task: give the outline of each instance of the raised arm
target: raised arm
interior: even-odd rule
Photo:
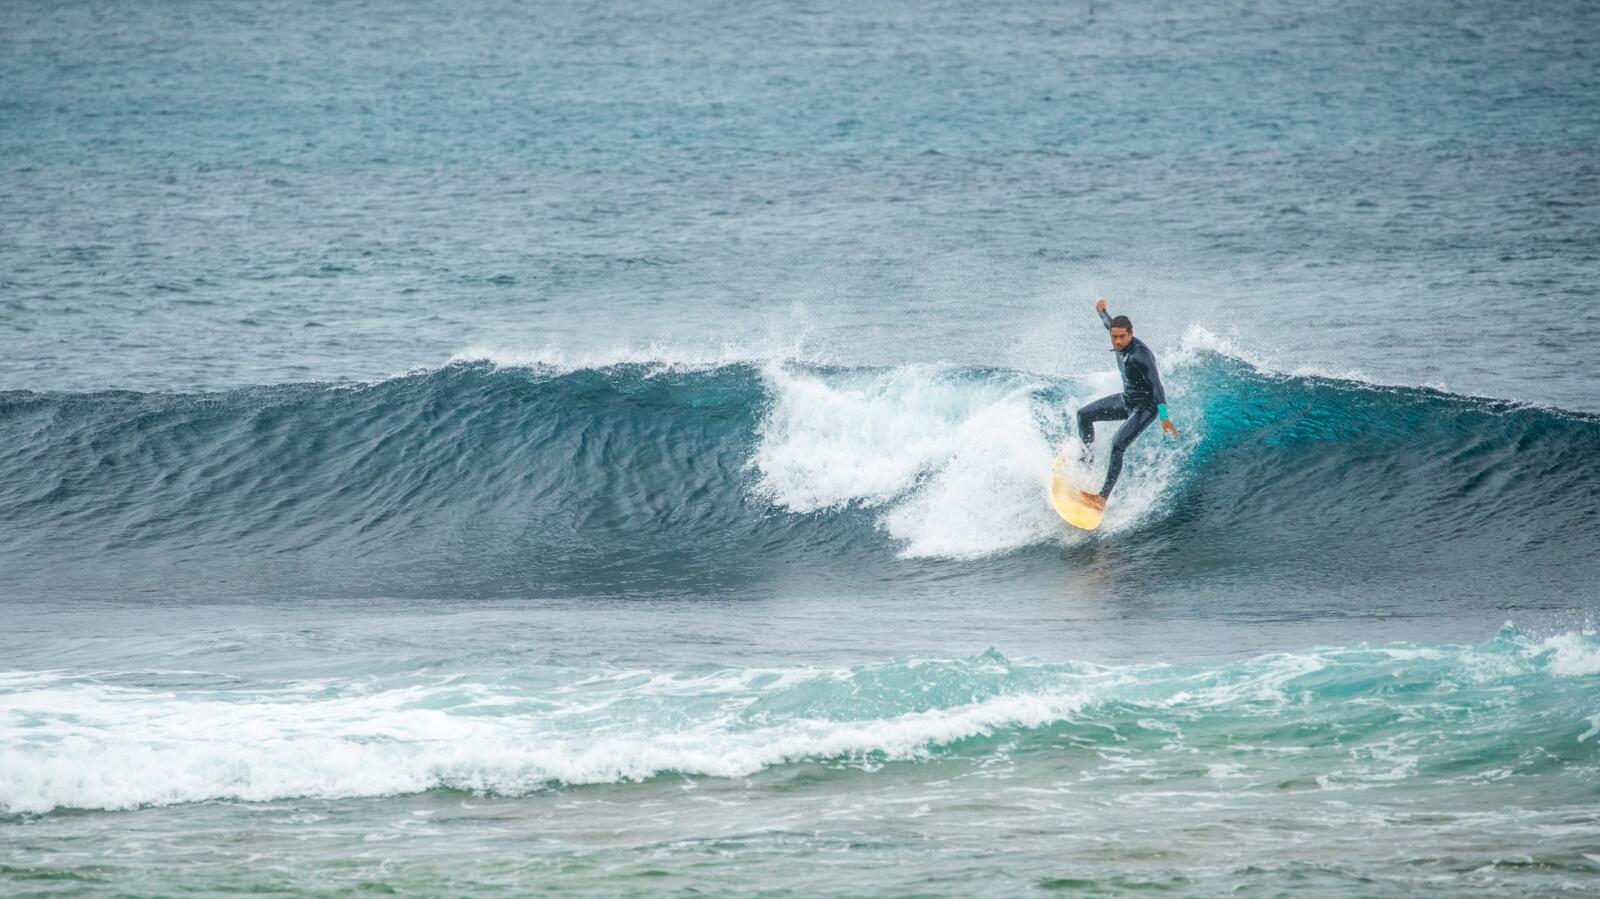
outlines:
[[[1096,309],[1105,327],[1109,331],[1112,326],[1112,318],[1108,313],[1106,309],[1106,301],[1102,298],[1098,298],[1096,304]]]

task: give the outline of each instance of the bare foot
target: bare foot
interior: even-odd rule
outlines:
[[[1106,499],[1096,494],[1080,491],[1080,498],[1083,503],[1097,510],[1104,511],[1106,504]]]

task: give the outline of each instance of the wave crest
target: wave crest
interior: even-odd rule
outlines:
[[[1506,565],[1537,559],[1545,585],[1572,585],[1600,551],[1588,535],[1600,510],[1600,422],[1566,413],[1439,393],[1265,372],[1209,349],[1192,347],[1171,362],[1168,393],[1184,438],[1174,444],[1154,430],[1136,443],[1102,533],[1088,538],[1057,522],[1044,499],[1049,460],[1070,433],[1073,410],[1102,393],[1105,378],[1063,379],[1010,371],[924,367],[862,370],[774,363],[687,368],[630,364],[570,370],[463,364],[355,388],[308,384],[196,395],[0,394],[0,513],[11,525],[0,538],[0,552],[12,577],[94,580],[65,559],[137,560],[169,584],[176,568],[215,580],[217,564],[244,564],[276,589],[408,590],[421,583],[460,592],[610,592],[632,582],[692,590],[751,583],[784,566],[834,572],[919,559],[998,560],[1031,547],[1067,547],[1109,538],[1128,548],[1162,543],[1192,568],[1247,567],[1259,571],[1346,559],[1350,579],[1415,565],[1420,554]]]

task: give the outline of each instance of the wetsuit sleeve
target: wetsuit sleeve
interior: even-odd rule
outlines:
[[[1142,354],[1152,392],[1153,398],[1157,405],[1158,415],[1161,420],[1168,420],[1165,393],[1153,354],[1146,352]]]
[[[1096,309],[1107,331],[1111,330],[1112,325],[1112,318],[1105,309]]]

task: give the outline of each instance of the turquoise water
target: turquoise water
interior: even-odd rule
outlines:
[[[0,874],[6,895],[344,894],[481,895],[1570,895],[1600,887],[1600,476],[1600,153],[1600,24],[1593,4],[997,4],[316,4],[8,4],[0,31]],[[1157,353],[1182,439],[1137,442],[1101,532],[1069,531],[1046,505],[1044,477],[1080,406],[1118,386],[1092,301],[1103,293]]]
[[[1592,634],[1534,638],[1508,627],[1479,646],[1402,643],[1263,654],[1227,663],[1106,665],[1008,658],[993,649],[961,660],[914,659],[843,667],[690,665],[674,670],[545,654],[537,625],[502,619],[492,642],[455,621],[421,639],[347,622],[287,638],[236,630],[183,641],[193,668],[134,672],[42,671],[5,676],[8,715],[0,785],[15,809],[4,872],[13,890],[136,893],[272,891],[517,894],[533,890],[608,894],[677,891],[868,894],[1156,890],[1186,894],[1295,890],[1382,895],[1565,892],[1593,880],[1600,643]],[[244,678],[207,673],[220,656],[278,673]],[[328,660],[285,676],[279,656],[290,652]]]

